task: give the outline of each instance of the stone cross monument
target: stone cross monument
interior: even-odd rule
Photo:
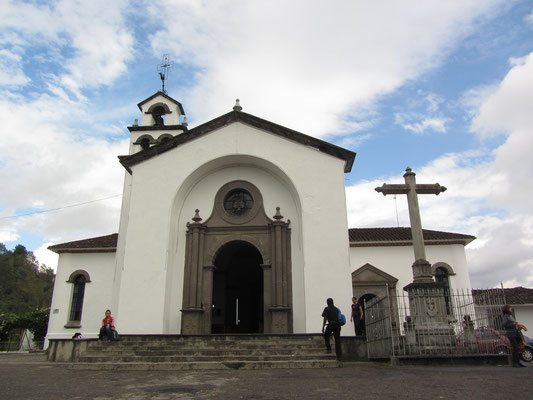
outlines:
[[[418,199],[418,194],[439,194],[446,191],[446,187],[437,184],[416,184],[415,173],[408,167],[404,176],[405,184],[385,184],[374,189],[384,195],[393,194],[406,194],[407,196],[415,260],[412,266],[413,272],[413,282],[403,289],[408,292],[409,298],[411,320],[414,324],[412,329],[406,335],[414,335],[414,341],[416,345],[409,349],[410,353],[415,354],[440,353],[451,350],[455,345],[455,334],[448,321],[444,296],[444,285],[433,280],[431,265],[426,259]]]
[[[415,174],[408,166],[406,172],[403,176],[405,180],[405,184],[384,184],[380,187],[375,188],[376,191],[382,193],[384,196],[390,194],[406,194],[407,196],[414,252],[415,256],[415,260],[413,267],[414,283],[424,282],[433,282],[431,271],[431,266],[426,259],[420,213],[418,202],[418,194],[433,194],[438,195],[448,189],[438,184],[416,184]]]

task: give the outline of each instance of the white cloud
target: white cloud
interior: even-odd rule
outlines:
[[[422,121],[414,123],[407,124],[403,124],[402,127],[407,130],[411,131],[417,134],[423,134],[427,130],[432,130],[438,132],[446,132],[446,128],[445,125],[447,120],[444,118],[424,118]]]
[[[44,96],[34,101],[23,104],[0,100],[0,113],[3,117],[3,128],[0,132],[0,151],[2,158],[0,173],[4,185],[10,189],[3,192],[1,201],[2,215],[13,215],[19,209],[51,209],[121,193],[124,171],[115,157],[119,154],[127,154],[128,140],[111,143],[97,137],[82,135],[62,126],[63,119],[57,115],[83,114],[76,104]],[[84,206],[82,212],[73,208],[18,218],[0,220],[0,231],[29,231],[55,241],[78,238],[98,232],[109,233],[117,231],[120,199],[113,199]],[[57,119],[46,118],[50,114]]]
[[[498,134],[506,135],[504,143],[492,151],[481,148],[477,151],[444,155],[425,166],[415,167],[418,182],[430,183],[439,182],[449,189],[439,196],[420,196],[419,201],[422,212],[423,226],[428,229],[447,230],[475,235],[479,239],[466,249],[473,286],[492,287],[502,281],[515,285],[520,283],[524,286],[533,285],[533,203],[531,199],[533,192],[533,159],[530,154],[533,147],[533,101],[531,95],[533,91],[533,53],[518,62],[511,63],[512,67],[499,84],[484,88],[477,88],[465,96],[475,107],[471,129],[482,138]],[[369,182],[365,181],[347,188],[348,209],[350,226],[396,226],[395,198],[378,195],[373,189],[383,183],[403,183],[403,178],[399,175]],[[409,221],[405,196],[399,196],[397,202],[401,226],[409,226]]]
[[[45,264],[48,268],[52,268],[55,272],[57,270],[58,258],[58,254],[55,253],[47,249],[49,245],[50,246],[54,244],[53,242],[43,243],[40,247],[33,252],[36,258],[40,264]]]
[[[2,21],[0,21],[0,45],[16,46],[25,43],[25,47],[18,46],[19,50],[16,56],[20,57],[30,42],[33,46],[42,45],[50,55],[44,58],[57,64],[61,72],[51,77],[50,86],[60,86],[51,90],[56,93],[60,90],[67,90],[82,100],[86,99],[80,91],[84,88],[96,87],[109,84],[126,71],[126,62],[133,57],[133,37],[126,27],[129,0],[116,0],[111,2],[103,0],[95,0],[88,2],[81,0],[63,0],[49,4],[33,4],[9,1],[2,3]],[[63,54],[64,49],[70,51],[73,55],[69,58]],[[19,69],[18,81],[23,81],[24,76]],[[2,78],[1,71],[5,69],[0,64],[0,78]],[[33,53],[28,52],[28,56],[32,57]],[[38,56],[43,58],[43,53]]]
[[[27,77],[26,77],[21,67],[21,58],[19,55],[12,52],[6,49],[0,49],[0,85],[9,86],[22,86],[27,84],[31,80]]]
[[[533,11],[525,17],[525,20],[529,25],[533,26]]]
[[[19,235],[15,232],[7,230],[5,231],[0,230],[0,243],[6,242],[9,241],[14,241],[18,239],[19,237]]]
[[[244,110],[313,135],[345,131],[345,119],[354,109],[373,101],[380,95],[391,92],[408,80],[416,77],[437,66],[456,42],[470,32],[474,24],[493,12],[500,1],[491,1],[481,4],[477,1],[445,2],[434,1],[374,2],[337,2],[335,8],[320,1],[296,1],[289,4],[281,1],[236,3],[228,1],[209,3],[167,0],[152,3],[152,11],[161,17],[162,29],[152,36],[154,51],[158,53],[171,52],[176,61],[195,65],[198,69],[195,85],[188,97],[189,116],[201,121],[230,110],[236,97],[241,99]]]

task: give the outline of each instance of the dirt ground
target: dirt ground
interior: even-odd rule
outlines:
[[[0,355],[0,399],[37,399],[253,399],[257,400],[282,399],[465,399],[473,400],[508,399],[533,399],[533,363],[525,368],[514,368],[507,366],[409,366],[393,367],[385,364],[371,363],[345,363],[342,368],[326,369],[304,369],[200,371],[87,371],[70,369],[68,364],[48,363],[43,354],[13,353]]]

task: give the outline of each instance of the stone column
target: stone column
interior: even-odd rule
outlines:
[[[203,328],[202,318],[204,311],[202,306],[203,284],[203,243],[205,228],[206,227],[199,222],[203,219],[199,216],[199,210],[196,210],[196,214],[193,218],[193,223],[187,224],[186,249],[186,261],[184,277],[185,280],[184,285],[182,312],[182,323],[181,334],[197,334],[202,333]]]
[[[271,292],[272,284],[272,270],[271,265],[265,264],[261,264],[260,266],[263,271],[263,297],[264,329],[264,333],[270,333],[272,330],[272,325],[270,309],[272,306],[272,290]]]
[[[283,242],[288,240],[287,230],[289,224],[280,220],[284,218],[280,213],[280,208],[276,207],[275,221],[270,224],[272,243],[272,254],[273,258],[272,275],[272,303],[270,309],[271,333],[289,333],[289,316],[291,309],[288,299],[288,270],[289,266],[286,258],[287,244]]]
[[[203,323],[202,334],[207,334],[211,333],[211,327],[212,307],[213,299],[212,301],[213,289],[213,277],[215,266],[208,265],[203,267],[203,284],[202,307],[204,311],[203,318]]]

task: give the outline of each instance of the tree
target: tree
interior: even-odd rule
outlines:
[[[12,251],[8,250],[4,244],[0,242],[0,342],[5,342],[11,337],[19,335],[28,328],[34,336],[34,340],[38,342],[43,340],[46,334],[55,275],[52,269],[39,264],[32,252],[27,251],[26,247],[19,244]]]

